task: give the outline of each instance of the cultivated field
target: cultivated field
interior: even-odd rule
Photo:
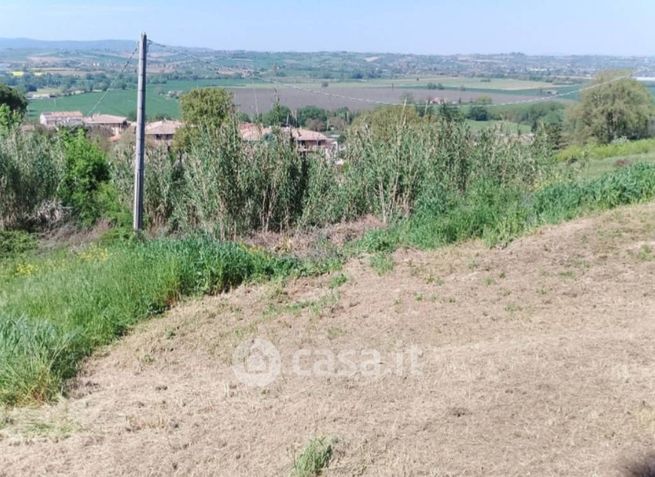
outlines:
[[[424,88],[404,88],[378,87],[335,87],[321,88],[302,85],[293,88],[280,85],[275,88],[236,88],[231,90],[235,97],[235,102],[241,111],[252,114],[269,110],[278,97],[282,104],[286,105],[293,109],[308,105],[313,105],[328,109],[335,109],[346,106],[354,111],[371,110],[383,104],[402,104],[409,94],[417,102],[424,103],[432,98],[442,98],[448,101],[456,101],[460,100],[465,103],[483,96],[490,96],[495,103],[518,101],[531,98],[531,96],[517,96],[498,92],[488,93],[448,90],[428,90]]]
[[[655,204],[619,209],[559,226],[542,229],[503,248],[489,249],[477,241],[431,252],[397,251],[383,268],[364,257],[349,263],[339,275],[242,287],[228,294],[191,302],[138,327],[125,340],[96,354],[72,385],[72,396],[51,407],[6,411],[0,418],[0,475],[289,475],[294,459],[311,438],[325,436],[333,441],[332,459],[324,475],[621,476],[624,465],[655,445],[655,403],[653,322],[655,258]],[[376,350],[378,368],[395,371],[371,375],[299,375],[293,371],[292,357],[300,349],[337,353]],[[231,370],[233,350],[254,336],[268,340],[281,352],[281,375],[265,389],[248,387]],[[396,367],[395,355],[413,348],[417,350],[416,368]],[[318,355],[310,355],[305,371]]]
[[[320,81],[287,80],[277,83],[237,79],[227,80],[170,81],[165,84],[149,85],[147,91],[147,106],[150,116],[164,114],[176,118],[180,114],[177,100],[166,96],[169,91],[182,92],[195,88],[214,86],[228,88],[234,93],[236,103],[240,110],[249,114],[268,111],[278,97],[282,103],[294,109],[309,105],[314,105],[328,109],[347,107],[354,111],[373,109],[383,103],[402,103],[408,94],[420,103],[436,97],[451,101],[469,102],[483,96],[491,97],[495,103],[520,101],[542,95],[542,88],[553,87],[546,83],[512,80],[493,80],[487,83],[477,79],[426,77],[417,82],[415,78],[411,79],[329,82],[328,88],[322,88]],[[98,92],[65,97],[32,101],[29,106],[29,112],[32,118],[45,111],[79,110],[87,114],[104,94]],[[104,113],[126,115],[135,110],[136,90],[111,90],[97,111]],[[444,90],[428,90],[427,83],[443,80]],[[464,86],[466,90],[460,90],[460,86]]]

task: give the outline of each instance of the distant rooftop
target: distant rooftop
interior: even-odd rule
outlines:
[[[259,141],[263,139],[266,135],[271,133],[271,128],[266,127],[262,127],[261,125],[250,123],[243,123],[239,125],[241,138],[246,141]]]
[[[61,111],[59,112],[42,112],[42,116],[47,119],[58,119],[75,118],[79,118],[79,119],[83,118],[83,114],[79,111]]]
[[[84,123],[90,125],[119,125],[123,124],[127,122],[127,118],[122,116],[118,116],[105,114],[95,114],[91,116],[84,118]]]
[[[169,120],[163,120],[146,124],[145,133],[148,135],[174,135],[175,133],[182,125],[181,121]]]
[[[327,136],[319,132],[314,131],[300,128],[288,128],[287,131],[291,130],[290,131],[292,137],[297,141],[306,141],[313,142],[328,141],[329,139]]]

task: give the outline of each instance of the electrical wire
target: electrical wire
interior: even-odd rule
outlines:
[[[108,88],[91,109],[88,114],[89,117],[94,113],[110,92],[111,82]],[[138,50],[138,47],[136,47],[126,61],[117,77],[117,78],[123,75],[127,69],[127,68]]]

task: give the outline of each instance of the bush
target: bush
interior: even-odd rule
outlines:
[[[64,205],[72,208],[74,216],[78,218],[82,224],[91,225],[104,215],[106,210],[110,205],[112,195],[109,189],[110,171],[109,164],[105,155],[98,145],[89,140],[86,136],[85,131],[81,129],[75,132],[63,132],[62,137],[64,156],[64,170],[62,180],[58,190],[58,194]]]
[[[22,254],[28,251],[35,249],[37,245],[36,239],[27,232],[18,230],[14,231],[4,230],[0,230],[0,259]]]
[[[385,108],[359,117],[350,132],[342,158],[344,166],[340,169],[323,156],[301,153],[284,130],[278,129],[261,141],[253,143],[241,141],[237,119],[232,116],[218,129],[198,131],[187,152],[177,161],[163,149],[148,150],[149,171],[146,175],[146,213],[150,224],[188,231],[198,230],[223,238],[234,238],[256,230],[277,231],[295,227],[320,226],[373,213],[389,224],[399,217],[407,217],[419,207],[441,207],[465,193],[471,184],[483,180],[529,188],[550,175],[553,171],[550,148],[542,135],[532,145],[525,145],[497,130],[474,135],[464,122],[419,117],[413,108]],[[131,146],[118,149],[112,163],[115,169],[114,182],[120,193],[122,207],[129,208],[132,198]]]
[[[440,209],[467,192],[471,185],[486,181],[500,186],[507,185],[530,188],[552,174],[554,170],[549,146],[542,134],[533,144],[525,145],[516,140],[509,139],[498,130],[487,131],[475,136],[464,123],[444,120],[418,120],[411,115],[406,120],[391,118],[388,122],[373,128],[365,124],[354,129],[351,133],[345,159],[344,182],[348,199],[345,217],[374,213],[387,223],[399,217],[407,217],[420,206]]]
[[[144,177],[144,213],[147,226],[158,229],[164,229],[175,230],[178,226],[174,216],[175,205],[181,192],[182,180],[182,165],[166,148],[149,146],[146,149],[146,169]],[[131,223],[131,213],[134,197],[134,165],[135,149],[134,142],[124,142],[116,146],[111,157],[110,164],[112,175],[112,186],[117,192],[117,209],[113,214],[117,223]]]
[[[58,211],[56,196],[58,187],[64,171],[64,157],[60,143],[40,133],[23,133],[17,126],[0,131],[0,228],[32,228],[49,220],[60,218],[60,214],[51,215],[50,211]]]
[[[27,111],[28,101],[22,93],[16,89],[0,83],[0,106],[7,106],[10,110],[22,115]]]
[[[241,141],[237,123],[233,121],[213,133],[207,133],[193,143],[188,153],[182,159],[182,177],[174,214],[182,227],[187,230],[200,230],[224,238],[230,238],[256,230],[279,230],[294,225],[301,217],[304,198],[307,189],[310,157],[299,153],[287,135],[279,130],[264,142],[249,144]]]
[[[311,440],[303,450],[301,454],[295,459],[291,475],[293,477],[314,477],[319,475],[329,466],[334,451],[333,447],[336,440],[324,437],[320,437]]]

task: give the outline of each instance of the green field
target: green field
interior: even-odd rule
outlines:
[[[655,154],[651,153],[649,154],[641,154],[635,155],[614,157],[602,159],[590,159],[585,165],[580,172],[581,177],[589,179],[598,179],[604,175],[618,170],[624,167],[640,163],[655,165]]]
[[[37,118],[40,113],[48,111],[80,111],[84,114],[89,114],[94,106],[104,93],[88,93],[78,95],[42,100],[34,100],[30,102],[28,112],[30,118]],[[111,90],[95,112],[127,116],[131,112],[136,110],[136,90]],[[179,116],[179,108],[178,101],[157,94],[154,87],[147,87],[147,110],[151,116],[163,114],[173,117]]]

